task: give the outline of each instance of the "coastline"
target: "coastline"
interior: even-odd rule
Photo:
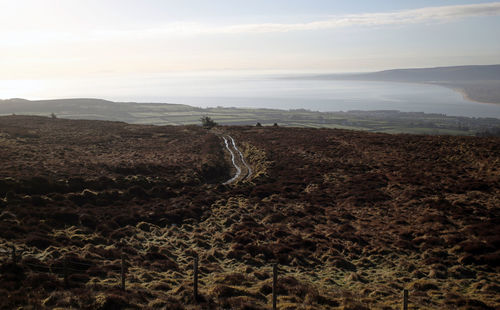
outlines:
[[[466,88],[456,85],[449,84],[444,82],[437,82],[415,81],[411,81],[389,80],[365,79],[333,79],[336,80],[355,81],[378,82],[387,82],[404,83],[411,84],[430,85],[442,87],[452,90],[458,93],[466,100],[474,103],[491,105],[500,106],[500,97],[497,102],[491,102],[478,99],[472,97],[472,95],[468,92]]]
[[[494,105],[500,105],[500,76],[472,76],[468,79],[466,77],[459,78],[449,74],[443,77],[427,78],[418,75],[416,76],[410,74],[402,75],[383,75],[391,70],[379,72],[360,74],[336,74],[308,76],[296,76],[291,78],[295,79],[318,80],[360,81],[371,82],[388,82],[405,83],[425,85],[432,85],[444,87],[460,94],[464,100],[475,103]],[[392,70],[393,71],[401,71],[399,70]]]
[[[492,102],[482,101],[478,99],[473,98],[467,91],[465,88],[453,85],[439,83],[427,83],[423,82],[425,83],[418,83],[421,84],[434,85],[444,87],[452,90],[458,93],[466,100],[476,103],[482,104],[495,105],[499,106],[500,104],[500,99],[499,102]]]

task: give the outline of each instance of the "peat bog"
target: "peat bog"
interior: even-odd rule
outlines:
[[[344,130],[267,127],[222,127],[210,131],[197,126],[152,126],[100,121],[67,120],[24,116],[0,116],[0,308],[63,308],[104,309],[135,308],[198,309],[262,309],[271,307],[272,263],[279,263],[278,309],[400,309],[403,288],[410,290],[410,308],[429,309],[494,309],[500,307],[500,138],[379,134]],[[234,172],[220,132],[233,136],[253,172],[250,180],[232,185],[222,185]],[[198,255],[200,300],[195,302],[192,296],[192,258]],[[121,255],[126,259],[127,290],[119,290]],[[10,246],[16,246],[17,262],[12,262]],[[69,271],[66,285],[61,271],[65,263]]]

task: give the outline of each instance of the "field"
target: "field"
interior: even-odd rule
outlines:
[[[279,265],[278,309],[401,309],[403,288],[409,290],[410,309],[494,309],[500,307],[500,139],[454,136],[394,135],[335,129],[240,126],[223,126],[210,130],[195,126],[164,126],[134,125],[118,122],[72,120],[25,116],[0,116],[0,308],[50,308],[117,309],[126,308],[209,309],[267,309],[271,308],[272,264]],[[221,185],[235,173],[220,137],[221,133],[233,136],[254,171],[250,180],[232,185]],[[193,259],[199,257],[199,300],[195,301],[192,293]],[[126,265],[126,291],[119,289],[122,257]],[[16,247],[15,263],[11,256],[11,245]]]
[[[87,119],[121,121],[133,124],[166,125],[199,125],[201,116],[209,116],[221,125],[255,125],[259,123],[265,126],[271,126],[276,123],[281,126],[292,127],[317,128],[333,128],[374,132],[393,133],[464,135],[475,135],[487,132],[500,132],[500,118],[475,118],[448,116],[441,114],[429,114],[418,112],[401,112],[393,110],[371,111],[321,112],[303,109],[287,110],[219,107],[213,108],[201,108],[178,104],[119,102],[114,102],[96,99],[69,99],[32,101],[20,99],[9,100],[0,100],[0,115],[31,115],[48,116],[53,113],[57,118],[74,119]]]

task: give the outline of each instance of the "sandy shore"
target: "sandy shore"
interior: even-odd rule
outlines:
[[[494,101],[489,101],[478,99],[465,88],[457,85],[452,85],[444,83],[438,83],[440,82],[436,83],[422,83],[424,84],[435,85],[444,87],[452,90],[462,95],[462,97],[466,100],[477,103],[485,104],[500,105],[500,98]]]

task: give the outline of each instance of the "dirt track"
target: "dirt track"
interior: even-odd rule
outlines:
[[[226,136],[222,136],[225,146],[227,150],[231,156],[231,160],[232,164],[236,170],[236,171],[233,177],[227,181],[222,184],[226,185],[235,183],[239,181],[249,180],[252,174],[252,170],[245,160],[244,156],[237,146],[233,137],[228,135]],[[232,142],[228,142],[229,139]]]

